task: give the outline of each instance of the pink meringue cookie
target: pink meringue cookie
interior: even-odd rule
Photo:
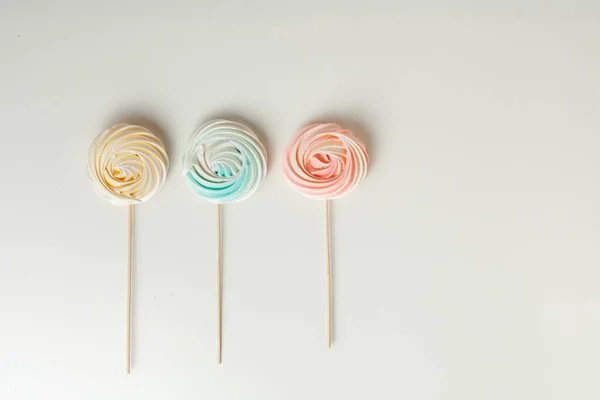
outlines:
[[[368,162],[368,155],[364,144],[352,134],[350,130],[342,129],[339,125],[332,123],[320,123],[308,126],[301,130],[292,140],[286,150],[284,162],[284,174],[291,186],[305,196],[314,199],[333,199],[341,197],[349,193],[366,177]]]

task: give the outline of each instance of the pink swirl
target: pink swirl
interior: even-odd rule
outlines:
[[[334,123],[323,123],[310,125],[301,130],[292,140],[286,150],[284,164],[284,172],[285,176],[292,187],[307,197],[315,199],[333,199],[341,197],[349,193],[366,177],[368,161],[368,155],[364,144],[354,136],[350,130],[346,130]]]

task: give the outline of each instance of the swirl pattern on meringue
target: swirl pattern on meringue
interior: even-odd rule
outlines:
[[[364,144],[352,134],[350,130],[343,129],[339,125],[332,123],[320,123],[307,126],[298,133],[289,144],[284,157],[284,174],[291,186],[304,195],[313,199],[333,199],[341,197],[351,192],[367,175],[368,155]]]
[[[148,200],[161,188],[165,181],[169,164],[168,157],[163,143],[152,133],[142,126],[120,123],[106,130],[94,140],[89,150],[88,163],[88,172],[99,194],[115,205],[125,205],[141,203]]]
[[[183,173],[190,187],[197,193],[211,202],[220,204],[237,202],[247,199],[256,191],[266,176],[267,170],[267,157],[265,149],[254,132],[248,127],[239,123],[222,119],[216,119],[208,122],[198,128],[191,136],[188,149],[183,159]]]

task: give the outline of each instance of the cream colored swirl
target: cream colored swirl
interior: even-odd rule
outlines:
[[[90,147],[88,161],[88,173],[100,195],[116,205],[124,205],[140,203],[148,200],[161,188],[165,181],[169,164],[168,157],[162,142],[145,127],[120,123],[106,130],[95,139]]]
[[[293,138],[286,151],[284,159],[284,173],[291,186],[309,198],[320,199],[333,199],[341,197],[350,192],[366,177],[368,162],[368,155],[364,144],[352,134],[350,130],[342,129],[339,125],[331,123],[309,125],[303,129]]]

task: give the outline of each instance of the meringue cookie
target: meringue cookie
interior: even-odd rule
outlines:
[[[339,125],[331,123],[320,123],[308,126],[301,130],[292,140],[288,146],[284,159],[284,174],[291,186],[305,196],[314,199],[332,199],[339,198],[351,192],[367,175],[368,155],[364,144],[352,134],[350,130],[342,129]]]
[[[148,200],[161,188],[165,181],[169,164],[168,157],[163,143],[147,129],[140,126],[121,123],[106,130],[94,140],[89,150],[88,165],[88,174],[99,194],[115,205],[125,205],[141,203]]]
[[[266,176],[267,170],[267,157],[265,149],[254,132],[248,127],[239,123],[222,119],[216,119],[208,122],[198,128],[191,136],[188,149],[183,158],[183,173],[189,185],[195,192],[211,202],[221,204],[237,202],[247,199],[256,191]]]

